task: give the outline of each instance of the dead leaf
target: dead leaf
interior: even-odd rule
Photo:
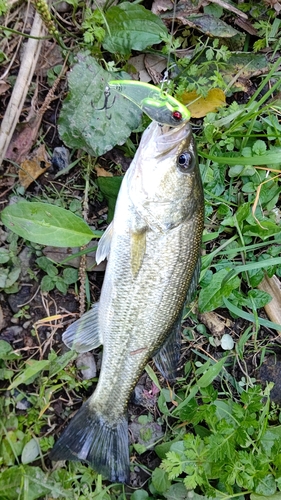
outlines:
[[[271,295],[272,299],[269,303],[264,306],[265,311],[268,317],[271,321],[281,325],[281,284],[279,280],[275,275],[270,279],[266,274],[263,280],[258,286],[258,290],[259,289],[266,292]],[[277,334],[281,335],[281,327]]]
[[[153,82],[155,84],[159,84],[162,79],[163,78],[161,73],[166,69],[167,64],[167,60],[163,57],[160,56],[156,54],[148,54],[144,56],[144,64],[148,74]]]
[[[279,1],[277,0],[264,0],[264,3],[270,7],[273,7],[277,14],[278,16],[281,10],[281,5]]]
[[[197,29],[208,36],[222,38],[230,38],[240,34],[238,31],[220,19],[210,15],[206,14],[200,14],[198,15],[190,16],[187,18],[182,18],[181,21],[191,27]]]
[[[199,13],[200,8],[199,1],[197,5],[191,0],[178,0],[176,7],[176,11],[174,14],[174,7],[173,9],[174,2],[170,2],[170,0],[156,0],[152,7],[152,12],[156,14],[161,16],[161,18],[170,21],[175,18],[175,21],[179,21],[184,24],[187,24],[187,19],[193,14]]]
[[[213,112],[217,110],[217,108],[224,106],[226,104],[224,92],[220,89],[216,88],[210,90],[205,99],[197,94],[196,91],[189,92],[185,92],[179,96],[177,96],[181,102],[187,106],[193,118],[200,118],[205,116],[209,112]]]
[[[225,328],[229,328],[233,325],[232,324],[229,319],[225,318],[222,319],[217,313],[211,311],[211,312],[204,313],[199,315],[199,319],[209,330],[214,336],[221,337],[225,332]]]
[[[13,136],[6,153],[5,158],[9,159],[15,162],[20,164],[27,156],[31,149],[37,137],[38,131],[42,118],[32,107],[26,121],[17,125],[13,134]]]
[[[172,10],[173,8],[173,2],[170,0],[154,0],[152,6],[151,10],[154,14],[159,16],[162,12],[166,12],[168,10]]]
[[[148,83],[152,80],[154,84],[159,83],[162,78],[161,72],[166,68],[167,62],[165,58],[156,54],[143,54],[129,58],[128,64],[134,67],[138,74],[131,75],[133,79],[139,79],[140,81]]]
[[[30,156],[30,158],[23,161],[20,166],[19,175],[19,180],[22,186],[25,188],[29,187],[29,185],[50,167],[52,163],[48,159],[47,153],[44,144],[41,144]]]
[[[10,84],[3,81],[1,82],[0,83],[0,95],[5,93],[11,86]]]
[[[110,172],[106,170],[98,165],[96,165],[95,168],[97,175],[97,177],[113,177],[113,174]]]

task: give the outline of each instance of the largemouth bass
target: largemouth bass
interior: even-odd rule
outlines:
[[[204,199],[195,146],[190,125],[186,123],[171,129],[153,121],[143,134],[139,147],[129,169],[124,177],[116,204],[114,219],[100,240],[97,252],[97,261],[108,259],[100,300],[93,308],[67,329],[63,336],[65,344],[81,352],[90,350],[103,343],[103,355],[101,372],[96,390],[86,403],[81,407],[57,442],[51,453],[51,460],[83,460],[111,481],[129,482],[129,459],[127,407],[130,396],[147,362],[153,356],[158,367],[166,378],[173,380],[178,359],[181,315],[188,292],[196,286],[199,270],[201,241],[204,213]]]

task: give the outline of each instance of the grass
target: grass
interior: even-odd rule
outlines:
[[[275,58],[279,45],[279,24],[273,9],[249,3],[236,6],[249,14],[249,21],[257,31],[254,38],[243,31],[243,46],[234,33],[227,43],[217,36],[212,43],[205,34],[188,25],[179,29],[172,44],[164,25],[155,33],[142,31],[139,37],[141,48],[134,48],[136,25],[127,25],[120,33],[120,50],[114,49],[116,27],[108,6],[90,13],[80,2],[71,2],[69,13],[61,15],[41,2],[34,2],[69,67],[73,67],[75,53],[87,50],[96,69],[94,76],[78,65],[72,70],[71,91],[60,112],[60,133],[71,152],[71,165],[63,182],[53,180],[45,185],[37,181],[38,191],[24,190],[17,184],[12,185],[13,192],[28,201],[46,201],[67,212],[57,212],[62,246],[73,222],[71,211],[95,223],[94,233],[82,222],[76,226],[77,246],[101,235],[99,229],[105,229],[104,207],[108,203],[112,214],[120,182],[115,174],[108,182],[93,181],[92,171],[97,162],[108,170],[99,139],[92,138],[87,142],[77,124],[92,103],[98,109],[103,98],[103,85],[98,76],[132,69],[131,51],[141,55],[146,51],[145,38],[155,36],[166,41],[161,45],[153,45],[153,51],[161,55],[169,53],[176,68],[168,89],[179,97],[194,91],[206,98],[210,89],[219,88],[226,95],[227,105],[213,110],[201,119],[192,118],[205,194],[206,214],[202,248],[202,265],[199,288],[195,302],[186,308],[183,326],[183,358],[181,375],[172,389],[161,380],[152,366],[147,366],[147,380],[155,406],[140,409],[136,419],[143,426],[142,441],[131,446],[132,467],[140,479],[131,487],[106,482],[97,473],[81,463],[51,464],[48,457],[54,438],[81,403],[92,391],[95,380],[83,380],[75,364],[75,353],[61,351],[58,339],[70,317],[56,305],[62,298],[55,289],[68,296],[78,293],[78,274],[67,257],[61,266],[42,255],[47,241],[29,240],[30,230],[19,237],[5,229],[0,250],[0,288],[5,300],[22,287],[20,252],[26,244],[32,257],[29,273],[33,280],[43,279],[41,317],[34,316],[33,304],[23,304],[13,318],[14,322],[30,322],[28,335],[22,330],[24,340],[2,337],[0,341],[1,417],[0,436],[0,500],[102,499],[125,500],[207,498],[238,499],[278,498],[281,490],[280,435],[280,408],[271,398],[272,384],[258,384],[259,368],[270,355],[279,356],[278,332],[281,328],[274,316],[264,314],[272,295],[263,289],[263,280],[281,276],[280,233],[280,99],[280,59]],[[147,124],[144,119],[138,126],[136,122],[130,124],[123,152],[132,158],[140,134]],[[212,3],[201,14],[211,15],[214,22],[225,21],[227,31],[231,29],[231,15]],[[3,45],[18,32],[9,16],[14,7],[7,11],[3,1],[0,7],[6,29],[2,41]],[[76,105],[75,96],[81,94],[82,76],[94,83],[93,94],[82,93],[80,107]],[[83,264],[78,273],[89,302],[89,280],[93,279]],[[151,445],[152,423],[156,423],[164,430],[164,436]],[[111,107],[112,119],[108,121],[113,131],[120,125]],[[233,343],[231,349],[224,349],[223,335],[231,336]],[[184,49],[194,47],[186,57],[179,58],[178,48]],[[246,57],[242,70],[236,50],[242,51]],[[158,463],[151,468],[149,460],[151,448]],[[110,164],[111,173],[120,175],[120,165]],[[213,329],[207,319],[214,313],[217,326]],[[51,86],[61,69],[48,76]],[[70,119],[76,107],[75,134]],[[52,149],[46,137],[38,134],[38,139]],[[82,288],[79,307],[85,307]],[[107,139],[115,145],[114,132]],[[265,46],[268,50],[267,59],[261,51]],[[217,334],[217,327],[222,327],[222,335]],[[131,48],[127,43],[129,33],[131,37]],[[85,192],[81,211],[81,193]],[[82,247],[79,256],[88,251]],[[133,108],[127,107],[129,117]],[[34,227],[38,239],[38,225]]]

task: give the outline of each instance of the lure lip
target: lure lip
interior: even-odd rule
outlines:
[[[191,114],[184,104],[180,103],[177,99],[161,89],[150,84],[133,80],[112,80],[108,82],[108,87],[128,99],[136,105],[153,120],[163,125],[168,125],[172,127],[176,127],[182,123],[189,121]]]

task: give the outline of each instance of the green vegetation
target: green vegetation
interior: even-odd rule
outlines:
[[[25,330],[13,349],[8,338],[0,341],[0,500],[72,499],[119,500],[204,500],[208,498],[250,500],[281,499],[281,415],[279,406],[271,401],[272,383],[262,386],[256,382],[256,372],[269,352],[278,355],[275,338],[281,327],[264,315],[263,307],[271,301],[271,295],[259,287],[265,277],[281,277],[280,186],[281,147],[280,102],[280,22],[273,8],[261,2],[236,4],[247,15],[256,35],[238,32],[231,23],[236,14],[211,4],[189,17],[189,24],[178,28],[172,40],[163,20],[137,3],[126,2],[90,10],[80,1],[68,1],[71,13],[64,24],[55,7],[50,10],[43,2],[34,2],[72,69],[68,76],[69,93],[63,102],[59,120],[59,135],[71,151],[72,162],[65,175],[59,201],[57,189],[52,183],[38,195],[26,190],[23,200],[2,209],[3,234],[0,252],[0,293],[5,297],[20,291],[21,262],[19,255],[23,246],[27,244],[34,259],[28,274],[40,279],[42,293],[75,293],[83,281],[77,270],[71,267],[71,255],[59,264],[42,254],[43,246],[81,247],[80,257],[89,251],[83,247],[103,234],[83,221],[80,199],[85,190],[86,205],[91,194],[93,201],[107,200],[110,221],[120,184],[120,166],[109,165],[113,177],[99,177],[96,182],[89,179],[99,158],[118,144],[126,156],[132,157],[147,120],[132,103],[119,96],[109,98],[110,109],[103,110],[105,83],[113,78],[127,78],[138,72],[130,55],[154,54],[170,58],[172,77],[167,84],[168,91],[184,101],[188,93],[194,92],[207,99],[210,89],[220,89],[226,94],[228,105],[216,107],[199,121],[192,118],[205,194],[206,213],[201,274],[197,297],[192,305],[186,307],[183,326],[184,348],[188,347],[181,374],[172,390],[160,381],[150,365],[147,371],[155,398],[153,410],[148,406],[134,420],[143,426],[141,442],[131,445],[132,466],[146,471],[146,479],[132,487],[108,483],[92,470],[79,462],[52,465],[48,459],[55,435],[92,390],[94,380],[84,380],[75,364],[76,354],[60,350],[60,343],[54,340],[56,331],[62,332],[63,325],[55,323],[43,344],[40,337],[40,324],[31,325],[29,335],[33,343],[24,344]],[[199,314],[218,310],[227,320],[244,322],[239,335],[232,326],[228,331],[234,342],[224,349],[221,337],[208,330]],[[32,306],[24,304],[13,318],[29,322]],[[150,469],[146,456],[153,450],[159,464]],[[67,176],[80,169],[82,181],[68,181]],[[48,72],[49,85],[53,84],[61,68]],[[5,25],[4,40],[13,37],[13,27]],[[154,435],[153,421],[163,429],[165,436]],[[96,215],[98,226],[105,230],[104,216]],[[6,2],[0,2],[0,16],[7,13]],[[60,207],[72,205],[79,215]],[[52,317],[46,312],[46,324],[52,324]],[[176,11],[176,20],[181,20],[181,13]],[[15,185],[14,193],[24,193]],[[252,370],[246,363],[254,359]],[[88,278],[84,268],[84,284]]]

